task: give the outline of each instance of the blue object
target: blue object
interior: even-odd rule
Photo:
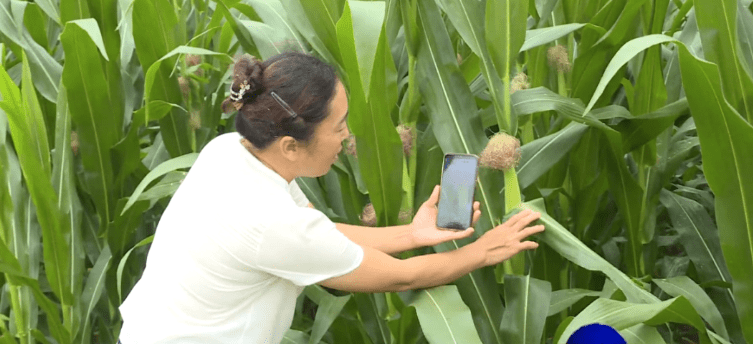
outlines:
[[[626,344],[626,340],[613,328],[607,325],[599,324],[596,323],[583,326],[574,332],[567,341],[567,344]]]

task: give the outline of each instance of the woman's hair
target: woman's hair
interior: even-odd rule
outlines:
[[[233,71],[233,82],[231,86],[231,95],[222,104],[223,112],[228,113],[236,109],[238,113],[235,120],[236,130],[256,147],[264,150],[276,137],[291,136],[307,147],[310,143],[317,125],[325,119],[329,111],[329,105],[334,96],[337,79],[333,68],[313,56],[297,52],[286,52],[274,56],[262,62],[249,55],[244,55],[236,61]],[[295,116],[286,110],[286,104],[294,112]],[[273,97],[272,92],[280,98],[281,103]]]

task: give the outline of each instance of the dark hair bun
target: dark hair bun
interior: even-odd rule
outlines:
[[[243,103],[254,100],[258,95],[264,91],[263,82],[263,74],[262,63],[254,57],[245,53],[235,63],[233,71],[233,83],[230,89],[235,92],[239,92],[244,85],[248,85],[241,96],[242,102]]]

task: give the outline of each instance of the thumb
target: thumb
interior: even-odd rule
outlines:
[[[473,234],[474,230],[474,228],[472,227],[470,227],[465,230],[457,233],[457,238],[455,239],[461,239],[469,237]]]
[[[431,206],[433,206],[437,204],[439,198],[439,194],[440,186],[438,185],[437,184],[434,188],[432,193],[429,198],[425,203]]]

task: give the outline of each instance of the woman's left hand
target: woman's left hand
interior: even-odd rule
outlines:
[[[447,241],[461,239],[469,237],[474,231],[473,227],[481,216],[480,205],[478,201],[474,202],[473,208],[474,210],[471,227],[459,232],[447,230],[441,230],[436,227],[437,215],[438,211],[436,207],[439,197],[439,192],[441,187],[437,184],[428,200],[421,205],[414,218],[411,224],[411,233],[412,239],[416,247],[434,246]]]

